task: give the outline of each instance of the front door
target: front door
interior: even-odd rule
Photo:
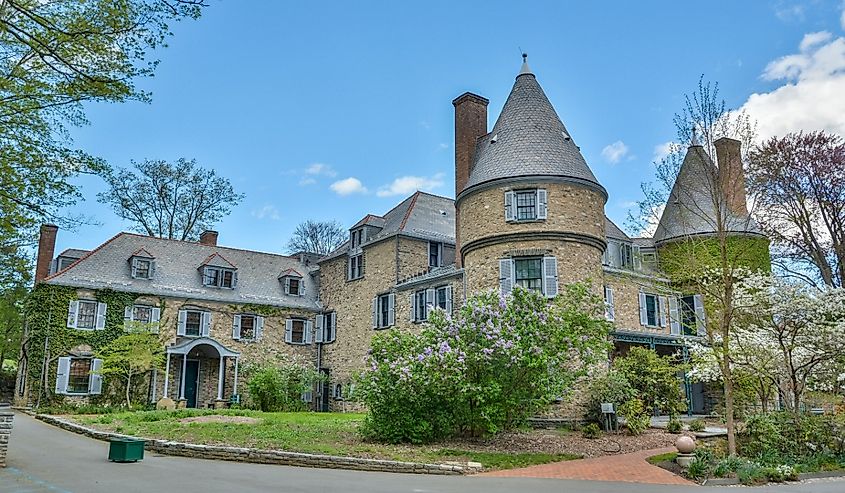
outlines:
[[[186,372],[184,381],[185,383],[185,390],[184,395],[187,401],[186,405],[190,408],[194,408],[197,407],[197,395],[199,371],[199,360],[188,360],[186,363]]]

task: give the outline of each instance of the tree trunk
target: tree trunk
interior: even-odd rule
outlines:
[[[131,374],[130,372],[127,376],[126,397],[127,408],[130,409],[131,407],[130,395],[131,383]]]
[[[728,448],[728,456],[736,456],[736,442],[734,416],[734,402],[733,389],[732,374],[729,362],[729,358],[726,354],[724,357],[724,385],[725,407]]]

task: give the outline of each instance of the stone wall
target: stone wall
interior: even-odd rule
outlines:
[[[0,405],[0,467],[5,467],[9,441],[12,430],[14,414],[11,409],[7,406]]]
[[[305,467],[387,472],[453,475],[478,473],[483,469],[481,464],[472,462],[465,464],[430,464],[312,454],[227,446],[202,445],[154,439],[146,439],[144,448],[148,451],[166,455],[206,459]],[[37,419],[75,433],[106,441],[116,438],[136,438],[125,435],[101,431],[80,425],[68,420],[48,415],[36,415]]]
[[[364,247],[365,271],[363,278],[350,281],[346,281],[346,267],[347,259],[345,255],[321,263],[321,300],[325,308],[336,312],[337,339],[334,343],[323,345],[322,366],[330,370],[332,384],[341,382],[345,388],[350,381],[354,371],[361,368],[370,345],[370,341],[375,332],[372,326],[372,302],[376,295],[389,292],[395,285],[397,277],[397,238],[393,238]],[[407,243],[404,248],[409,252],[415,247]],[[402,317],[397,310],[397,320]]]
[[[639,307],[639,293],[641,289],[648,293],[663,295],[668,294],[669,286],[641,276],[605,272],[604,284],[612,287],[614,300],[614,326],[617,330],[640,331],[652,334],[670,335],[668,303],[666,304],[664,316],[667,321],[667,327],[648,327],[640,324]]]
[[[579,186],[562,183],[535,183],[516,186],[500,186],[478,191],[462,198],[458,204],[461,216],[461,221],[458,233],[462,250],[471,242],[481,238],[492,237],[507,233],[548,232],[572,232],[590,236],[601,240],[605,239],[604,197],[594,190]],[[547,220],[515,223],[505,221],[504,201],[505,191],[525,188],[543,188],[547,190],[548,198],[548,214]]]
[[[397,277],[395,281],[400,281],[409,277],[429,271],[429,259],[428,254],[429,242],[425,240],[420,240],[401,236],[397,238]]]
[[[596,294],[601,292],[602,287],[601,251],[596,247],[580,243],[550,240],[524,240],[512,242],[506,242],[473,250],[464,259],[465,275],[468,295],[492,289],[499,290],[499,259],[528,252],[539,255],[551,255],[557,257],[559,284],[559,290],[567,283],[590,281]]]

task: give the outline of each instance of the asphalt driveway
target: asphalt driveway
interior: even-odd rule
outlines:
[[[706,488],[686,486],[547,479],[482,477],[452,477],[365,472],[240,463],[162,456],[148,453],[142,462],[126,464],[111,463],[106,460],[108,447],[106,443],[64,431],[19,413],[15,419],[6,469],[0,469],[0,493],[47,492],[72,492],[76,493],[187,492],[219,493],[244,492],[334,492],[355,493],[388,492],[499,493],[519,491],[523,492],[648,493],[731,491],[721,488]],[[753,492],[796,493],[842,493],[845,489],[845,480],[821,480],[809,483],[754,488]]]

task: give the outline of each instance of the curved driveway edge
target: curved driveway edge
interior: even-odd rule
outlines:
[[[480,464],[472,463],[467,465],[431,464],[300,453],[249,448],[193,444],[163,440],[140,438],[146,441],[145,450],[166,455],[240,462],[283,465],[305,467],[384,472],[447,475],[476,474],[484,468]],[[68,420],[45,414],[36,414],[34,418],[69,431],[99,440],[107,441],[113,438],[137,438],[121,434],[100,431]]]

